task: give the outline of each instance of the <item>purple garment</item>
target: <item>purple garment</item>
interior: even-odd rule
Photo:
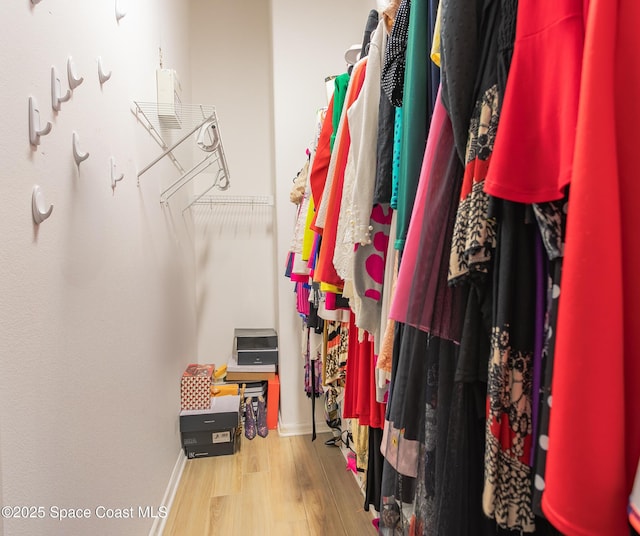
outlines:
[[[309,270],[315,270],[320,243],[320,238],[321,238],[319,234],[315,234],[314,240],[311,252],[308,263]]]
[[[294,253],[292,252],[288,252],[286,261],[285,272],[285,277],[291,277],[293,265],[294,257]]]
[[[542,378],[542,354],[544,345],[545,327],[546,303],[545,299],[547,286],[547,269],[542,239],[539,233],[536,233],[534,254],[535,254],[536,275],[535,318],[534,344],[533,363],[532,396],[532,428],[533,438],[537,438],[539,418],[539,411],[540,389]],[[530,465],[534,466],[535,455],[537,446],[537,442],[535,439],[532,443]]]

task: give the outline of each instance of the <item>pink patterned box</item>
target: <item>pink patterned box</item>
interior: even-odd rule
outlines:
[[[181,379],[181,409],[186,410],[197,410],[208,409],[211,403],[210,396],[210,387],[215,366],[212,364],[189,364],[186,369]]]

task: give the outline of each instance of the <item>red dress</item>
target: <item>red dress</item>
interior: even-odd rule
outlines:
[[[369,334],[365,333],[365,338],[362,342],[358,340],[358,329],[355,323],[355,318],[352,312],[350,320],[345,392],[343,407],[343,418],[357,418],[360,425],[383,429],[386,404],[377,402],[376,398],[375,369],[375,358],[373,348],[373,343],[369,338]]]
[[[640,254],[638,234],[640,227],[640,188],[636,134],[640,119],[640,3],[636,0],[590,0],[574,160],[569,203],[565,254],[559,307],[545,491],[542,500],[543,511],[552,523],[566,535],[613,536],[629,535],[626,510],[640,453]]]
[[[583,13],[585,0],[558,0],[551,2],[540,2],[536,0],[519,0],[514,53],[509,73],[491,162],[483,190],[493,196],[521,203],[536,203],[563,198],[563,188],[570,182],[577,113],[584,31]]]
[[[327,175],[331,154],[330,142],[332,133],[332,117],[334,105],[334,99],[332,95],[327,109],[318,140],[316,151],[309,177],[312,198],[316,206],[322,197]],[[318,233],[321,233],[321,229],[316,228],[315,223],[311,225],[311,229]]]

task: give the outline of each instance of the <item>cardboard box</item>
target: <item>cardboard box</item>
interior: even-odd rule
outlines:
[[[184,446],[185,455],[189,459],[226,455],[231,455],[238,451],[241,442],[235,429],[231,429],[223,432],[216,432],[219,434],[217,442],[208,444],[192,445]]]
[[[266,381],[275,378],[278,374],[275,372],[227,372],[227,378],[232,381],[241,382],[245,382]]]
[[[277,364],[265,365],[238,365],[237,361],[235,356],[231,356],[228,361],[227,366],[226,380],[236,382],[266,381],[275,377],[277,373]]]
[[[213,372],[215,367],[211,364],[189,364],[183,374],[181,381],[181,408],[184,410],[203,410],[209,408],[210,404],[210,388]]]
[[[191,432],[208,432],[229,430],[238,426],[240,415],[240,396],[226,396],[210,398],[210,406],[205,410],[182,410],[179,417],[180,425],[180,430],[182,433]]]

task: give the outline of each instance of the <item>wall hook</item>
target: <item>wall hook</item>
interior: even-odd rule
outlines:
[[[42,190],[39,185],[35,185],[33,189],[32,196],[32,211],[34,222],[37,224],[39,224],[45,220],[50,217],[53,209],[53,205],[50,205],[47,209],[47,207]]]
[[[119,0],[115,0],[115,14],[117,22],[118,22],[123,18],[125,17],[127,13],[119,7]]]
[[[40,114],[35,101],[34,97],[29,97],[29,138],[31,145],[36,146],[40,144],[40,137],[49,134],[52,128],[52,123],[48,121],[44,128],[40,128]]]
[[[105,73],[102,66],[102,61],[101,57],[98,57],[98,73],[100,84],[102,85],[111,78],[112,74],[112,71]]]
[[[78,134],[74,131],[72,135],[72,141],[73,155],[76,163],[79,168],[80,164],[90,156],[88,152],[81,152],[78,147],[79,143],[79,138]]]
[[[124,177],[124,174],[122,173],[118,176],[116,176],[116,167],[115,160],[112,156],[110,159],[110,167],[111,185],[113,190],[115,190],[117,183],[117,182],[121,181]]]
[[[61,95],[61,91],[62,92],[60,79],[58,78],[55,66],[52,66],[51,71],[51,91],[52,107],[54,111],[60,111],[61,107],[61,103],[69,101],[71,97],[71,90],[68,88],[64,95]]]
[[[84,81],[84,77],[77,77],[74,72],[74,68],[73,61],[71,56],[69,56],[67,62],[67,72],[69,88],[73,91],[77,87]]]
[[[41,2],[41,0],[31,0],[31,3],[35,5]]]

